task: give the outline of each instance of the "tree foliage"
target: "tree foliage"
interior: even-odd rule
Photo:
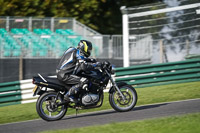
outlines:
[[[101,33],[108,34],[121,34],[122,30],[122,15],[120,9],[121,6],[137,6],[143,4],[151,3],[159,0],[144,0],[140,1],[136,0],[0,0],[0,16],[26,16],[49,17],[75,17],[77,20],[98,31]]]

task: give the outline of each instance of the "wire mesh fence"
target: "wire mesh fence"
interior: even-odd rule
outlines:
[[[197,14],[197,10],[199,10],[200,4],[198,0],[165,0],[162,2],[155,3],[148,5],[134,8],[130,7],[131,8],[126,8],[128,15],[128,27],[130,51],[130,61],[144,60],[148,58],[150,62],[155,63],[169,62],[176,61],[184,60],[186,56],[193,54],[200,54],[200,14]]]

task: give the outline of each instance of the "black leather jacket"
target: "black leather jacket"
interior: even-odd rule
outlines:
[[[82,70],[82,71],[86,71],[92,69],[90,68],[95,68],[93,67],[97,65],[93,63],[97,62],[96,61],[96,60],[85,57],[84,54],[82,54],[80,50],[72,47],[65,51],[65,52],[61,58],[61,59],[57,67],[57,75],[58,73],[61,78],[62,78],[66,75],[70,75],[72,74],[77,75],[78,72]]]

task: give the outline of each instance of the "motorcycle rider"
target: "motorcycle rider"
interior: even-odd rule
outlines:
[[[69,102],[70,101],[75,101],[75,99],[73,99],[73,96],[77,94],[80,90],[81,89],[87,89],[88,84],[88,80],[86,78],[78,76],[77,74],[82,71],[86,72],[91,70],[92,69],[97,66],[101,66],[101,63],[95,61],[97,60],[88,58],[90,56],[92,49],[92,44],[90,41],[84,40],[80,40],[80,41],[78,44],[77,48],[71,47],[65,51],[57,67],[57,77],[60,81],[66,83],[64,84],[69,84],[74,85],[69,89],[68,93],[65,94],[64,99]]]

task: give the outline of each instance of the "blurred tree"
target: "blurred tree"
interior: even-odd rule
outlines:
[[[136,6],[140,5],[154,2],[160,0],[144,0],[140,1],[136,0],[23,0],[25,1],[19,0],[0,0],[0,16],[26,16],[49,17],[74,17],[79,21],[96,30],[104,34],[121,34],[122,32],[122,15],[120,9],[121,6]]]

